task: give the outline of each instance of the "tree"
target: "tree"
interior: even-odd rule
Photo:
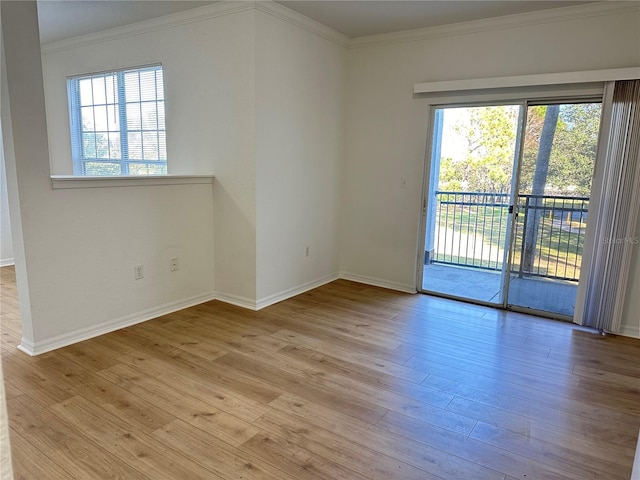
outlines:
[[[584,196],[590,195],[593,170],[595,161],[600,121],[601,107],[600,103],[586,103],[582,104],[570,104],[561,106],[557,133],[549,169],[549,175],[547,183],[547,193],[552,194]]]
[[[503,192],[510,191],[516,138],[517,108],[506,106],[466,108],[467,115],[461,115],[453,127],[456,141],[464,146],[456,156],[450,155],[441,159],[439,190],[464,191]],[[599,128],[601,106],[597,103],[560,104],[552,150],[550,154],[547,177],[543,194],[566,195],[589,196]],[[520,192],[528,193],[532,191],[542,131],[547,110],[546,105],[528,107],[519,188]]]
[[[541,131],[538,152],[535,165],[535,170],[532,182],[531,195],[528,204],[529,208],[525,213],[527,216],[527,224],[524,237],[523,256],[521,262],[522,270],[526,272],[531,271],[534,264],[538,229],[541,216],[541,208],[543,205],[543,199],[538,197],[544,195],[547,181],[552,149],[558,121],[559,111],[559,105],[548,105],[546,109],[543,126]]]
[[[474,191],[498,193],[510,191],[511,177],[517,129],[517,109],[509,106],[492,106],[488,107],[466,108],[467,115],[463,115],[454,127],[454,131],[464,144],[463,155],[456,158],[446,157],[441,159],[439,185],[439,190]]]

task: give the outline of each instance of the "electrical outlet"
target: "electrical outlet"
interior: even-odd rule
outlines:
[[[143,265],[136,265],[134,268],[134,276],[135,280],[139,280],[143,278],[144,278],[144,269]]]
[[[309,257],[310,255],[310,248],[311,247],[307,246],[305,248],[305,257]]]
[[[408,188],[407,187],[407,181],[405,177],[401,177],[400,182],[400,187],[404,189]]]
[[[179,270],[179,268],[178,257],[172,257],[170,260],[170,271],[175,271]]]

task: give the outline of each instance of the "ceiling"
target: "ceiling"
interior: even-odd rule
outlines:
[[[136,0],[37,0],[41,43],[47,43],[85,34],[92,33],[107,29],[154,18],[194,8],[216,2],[208,1],[196,1],[180,0],[174,1]]]
[[[536,1],[514,0],[484,1],[438,0],[379,0],[375,1],[361,0],[309,0],[305,1],[281,1],[277,2],[338,31],[351,38],[367,35],[435,26],[580,4],[590,2],[581,0],[559,1],[552,0]],[[41,42],[46,43],[158,17],[216,2],[204,0],[199,1],[183,0],[166,1],[146,0],[38,0]]]
[[[278,1],[283,5],[336,30],[351,38],[362,36],[444,25],[507,15],[568,6],[590,2],[582,1],[527,1],[515,0],[483,1],[479,0],[469,1],[454,0],[438,1],[432,0],[414,1],[369,1],[365,0],[347,1]]]

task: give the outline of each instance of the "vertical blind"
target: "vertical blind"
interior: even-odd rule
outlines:
[[[594,254],[590,265],[582,321],[582,325],[608,332],[617,333],[620,329],[625,295],[632,251],[638,240],[634,235],[640,206],[640,80],[615,81],[612,98],[610,125],[606,137],[607,145],[598,161],[604,162],[604,172],[600,195],[601,200],[596,217]]]

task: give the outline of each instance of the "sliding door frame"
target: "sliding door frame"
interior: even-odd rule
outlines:
[[[607,125],[603,125],[606,89],[601,85],[583,88],[576,88],[574,93],[569,89],[561,89],[557,91],[532,92],[524,94],[518,93],[493,94],[487,95],[483,93],[448,97],[446,102],[429,102],[427,106],[426,139],[420,216],[416,276],[416,290],[421,293],[497,308],[570,322],[580,322],[584,300],[585,284],[588,280],[586,269],[581,269],[576,300],[574,317],[508,304],[509,279],[513,256],[515,214],[519,197],[519,183],[526,130],[527,113],[529,106],[545,104],[598,102],[604,106],[601,116],[600,132]],[[512,176],[511,204],[514,212],[509,215],[508,232],[509,240],[505,254],[508,258],[503,263],[501,285],[502,302],[495,303],[426,290],[423,284],[427,221],[427,213],[429,209],[429,198],[434,185],[431,177],[434,140],[435,113],[436,109],[468,107],[499,106],[502,105],[519,105],[521,109],[518,121],[518,131],[516,139],[516,153],[514,157],[514,169]],[[583,258],[591,259],[595,246],[593,240],[584,243]],[[589,201],[588,216],[596,215],[599,197]],[[598,182],[600,169],[596,159],[591,190],[594,191]],[[585,233],[585,239],[592,239],[595,222],[588,222]],[[600,143],[603,135],[599,134],[598,153],[603,147]]]
[[[518,214],[518,208],[520,192],[519,187],[520,183],[522,160],[524,149],[524,138],[526,134],[526,129],[528,114],[528,104],[524,100],[520,105],[521,110],[519,114],[515,153],[513,164],[510,201],[510,207],[511,213],[508,219],[508,241],[505,247],[505,260],[503,264],[501,280],[502,309],[508,309],[508,296],[510,285],[510,280],[515,242],[515,224]]]
[[[485,95],[473,95],[462,98],[458,101],[449,101],[445,103],[435,103],[427,105],[427,136],[423,174],[420,221],[416,275],[416,290],[421,293],[462,301],[469,303],[506,309],[505,272],[509,267],[509,261],[513,219],[513,213],[510,213],[507,228],[507,241],[505,241],[500,284],[501,302],[490,302],[437,292],[424,289],[423,282],[427,224],[427,213],[429,209],[429,198],[433,185],[431,174],[434,142],[435,113],[437,109],[456,108],[465,108],[501,106],[517,106],[521,109],[519,114],[511,185],[510,200],[511,205],[515,204],[516,200],[514,188],[517,184],[515,183],[517,164],[520,160],[520,154],[524,143],[521,137],[524,132],[523,126],[526,125],[526,100],[519,97],[490,99]]]

